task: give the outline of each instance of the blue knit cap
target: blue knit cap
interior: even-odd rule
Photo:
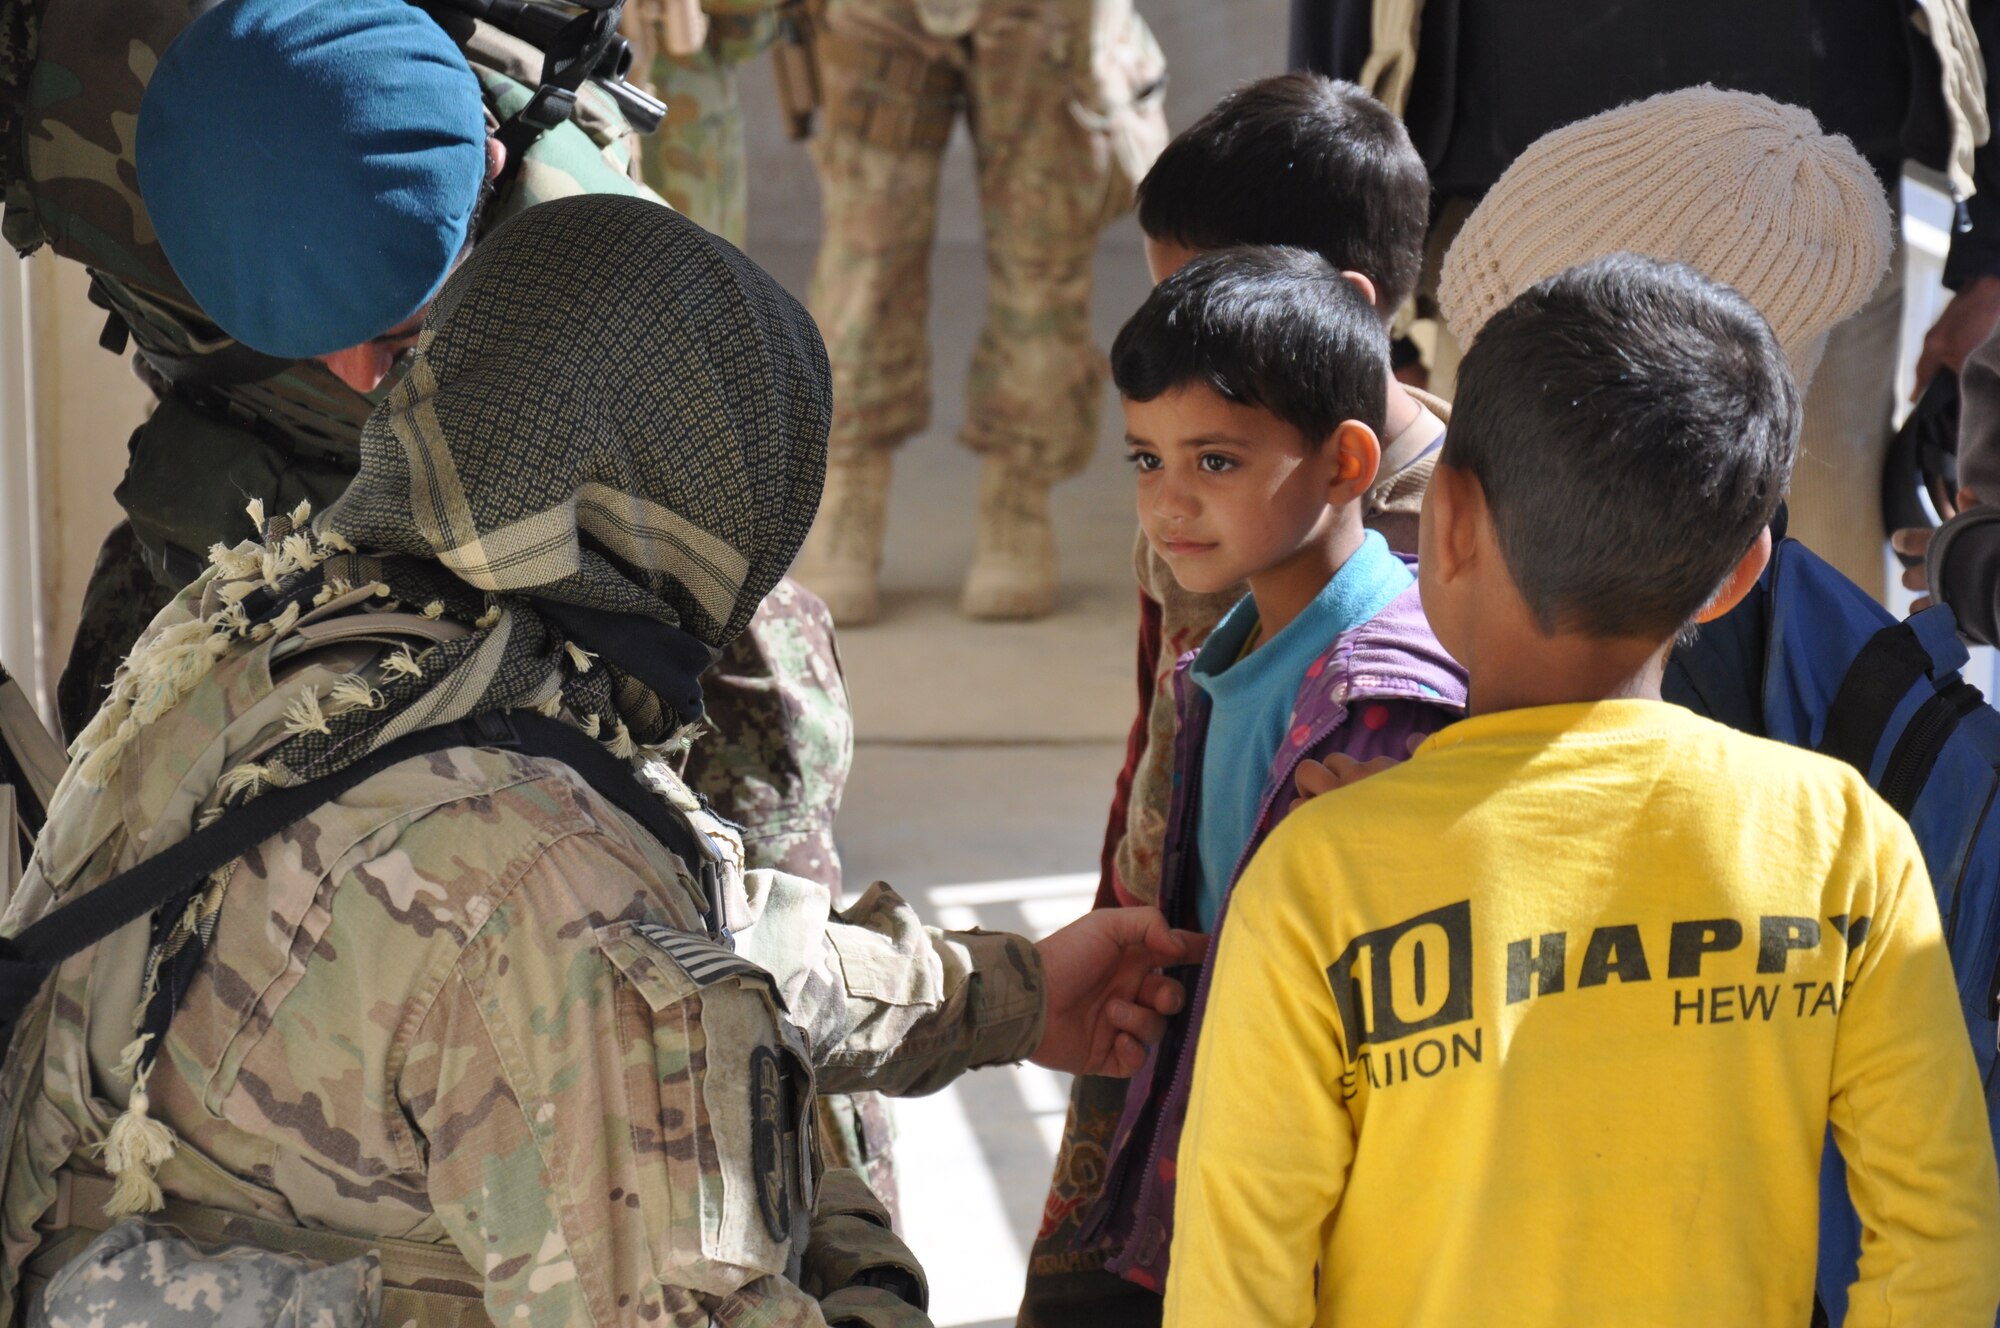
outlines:
[[[435,22],[405,0],[227,0],[192,23],[168,48],[145,91],[135,137],[138,182],[161,246],[187,291],[225,332],[261,353],[292,358],[326,354],[365,342],[405,321],[434,295],[463,247],[486,170],[486,126],[480,85],[458,48]]]

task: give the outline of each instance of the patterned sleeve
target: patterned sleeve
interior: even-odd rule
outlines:
[[[809,1135],[811,1081],[799,1040],[782,1022],[769,977],[727,952],[630,916],[661,914],[640,897],[656,874],[625,845],[585,831],[557,841],[529,865],[465,948],[413,1039],[398,1083],[404,1107],[427,1147],[429,1194],[436,1216],[470,1263],[486,1274],[486,1308],[496,1325],[822,1325],[820,1309],[787,1277],[807,1227],[802,1157]],[[625,919],[585,911],[571,882],[592,882],[591,898],[617,897],[619,880],[633,881]]]
[[[1041,962],[1032,944],[1017,935],[976,931],[948,932],[924,926],[913,910],[887,886],[876,882],[849,908],[834,913],[826,887],[805,878],[758,870],[747,875],[751,896],[759,906],[757,923],[737,937],[743,953],[775,974],[792,1021],[803,1033],[821,1093],[877,1090],[900,1096],[934,1092],[971,1068],[1023,1059],[1038,1045],[1044,1028],[1045,1000]]]

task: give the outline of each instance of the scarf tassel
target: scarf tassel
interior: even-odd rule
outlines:
[[[102,1147],[102,1162],[113,1179],[113,1195],[105,1207],[106,1216],[115,1219],[155,1212],[164,1206],[164,1197],[155,1177],[156,1170],[175,1154],[178,1138],[170,1127],[150,1115],[150,1099],[144,1086],[152,1068],[148,1065],[134,1073],[135,1084],[125,1111],[112,1123]],[[125,1059],[137,1064],[139,1056],[129,1047]],[[143,1037],[132,1046],[143,1048]]]

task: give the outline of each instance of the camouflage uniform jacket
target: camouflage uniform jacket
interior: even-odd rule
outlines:
[[[927,1092],[972,1066],[1021,1058],[1039,1041],[1044,1007],[1038,957],[1020,937],[930,931],[883,885],[835,916],[825,887],[784,873],[725,871],[725,901],[744,962],[676,939],[699,929],[700,890],[681,863],[561,764],[502,750],[458,749],[406,762],[370,778],[238,861],[221,889],[208,955],[173,1020],[148,1086],[152,1112],[181,1138],[157,1177],[169,1196],[289,1224],[454,1246],[485,1278],[485,1306],[495,1324],[821,1324],[821,1309],[786,1276],[800,1243],[783,1218],[811,1200],[811,1181],[774,1154],[767,1126],[802,1144],[812,1087]],[[274,640],[226,655],[202,684],[140,734],[105,790],[66,776],[28,875],[0,927],[6,934],[183,837],[216,799],[217,778],[282,737],[282,711],[297,690],[370,665],[382,644],[325,645],[286,660],[272,683]],[[115,1069],[149,940],[143,921],[66,961],[23,1016],[0,1083],[0,1320],[5,1321],[65,1164],[85,1166],[130,1092]],[[758,1087],[783,1071],[787,1120],[753,1108]],[[646,774],[671,801],[695,807],[684,785],[656,764]],[[693,819],[732,858],[727,829],[696,811]]]
[[[303,497],[322,508],[345,489],[358,463],[359,427],[395,378],[364,397],[315,361],[287,361],[259,355],[224,335],[194,304],[160,249],[138,190],[133,156],[134,126],[151,69],[198,8],[177,0],[5,0],[0,12],[35,16],[26,33],[0,33],[0,94],[17,80],[26,80],[24,105],[0,108],[0,181],[7,185],[4,238],[24,255],[44,244],[91,269],[94,299],[113,313],[105,344],[118,346],[127,332],[138,349],[137,368],[162,401],[133,437],[129,470],[119,493],[158,580],[177,588],[200,574],[210,544],[244,538],[243,499],[261,496],[271,511],[287,510]],[[654,195],[631,178],[633,132],[606,95],[586,85],[574,119],[540,136],[507,188],[492,200],[482,225],[490,226],[540,201],[583,192]],[[526,104],[541,67],[541,52],[481,23],[460,36],[494,115],[502,120]],[[214,484],[190,486],[183,481],[190,472],[214,476]]]

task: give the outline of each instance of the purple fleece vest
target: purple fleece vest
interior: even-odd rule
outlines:
[[[1289,731],[1266,782],[1253,835],[1231,873],[1231,888],[1258,847],[1290,808],[1300,762],[1340,752],[1364,761],[1382,755],[1404,758],[1412,736],[1433,733],[1462,716],[1466,698],[1463,672],[1431,635],[1415,586],[1409,587],[1374,618],[1338,636],[1307,670],[1295,700]],[[1173,1228],[1176,1157],[1186,1114],[1193,1063],[1218,944],[1213,941],[1194,987],[1194,998],[1134,1076],[1107,1160],[1104,1190],[1083,1222],[1081,1241],[1110,1246],[1106,1268],[1139,1284],[1163,1292]],[[1177,926],[1192,926],[1199,872],[1194,829],[1209,711],[1208,696],[1186,676],[1195,656],[1192,652],[1179,660],[1176,671],[1177,730],[1173,787],[1163,861],[1160,907]],[[1229,915],[1226,900],[1216,926],[1217,941]]]

